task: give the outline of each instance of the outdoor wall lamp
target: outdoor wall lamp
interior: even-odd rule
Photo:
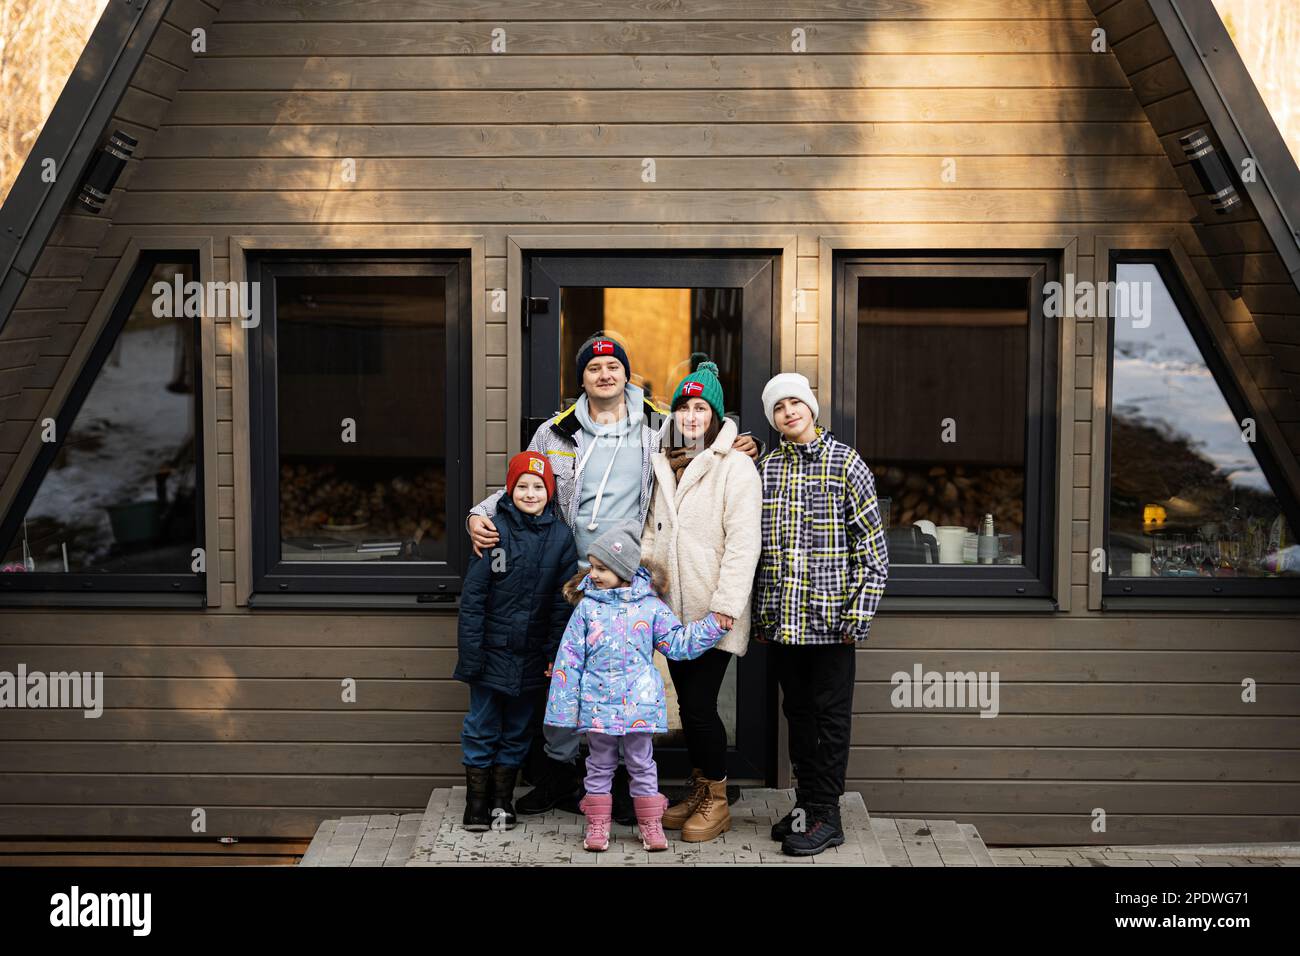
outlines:
[[[82,183],[78,198],[79,203],[93,213],[99,214],[138,143],[136,139],[120,130],[115,130],[101,149]]]
[[[1218,214],[1226,214],[1232,207],[1240,205],[1241,201],[1230,173],[1222,158],[1215,149],[1207,134],[1199,129],[1180,137],[1180,142],[1187,157],[1212,205]]]

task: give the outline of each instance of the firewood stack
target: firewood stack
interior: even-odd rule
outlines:
[[[445,534],[445,478],[440,468],[429,467],[408,476],[399,475],[380,480],[364,481],[338,474],[332,464],[282,464],[281,475],[281,531],[286,536],[317,534],[331,526],[340,527],[363,525],[366,537],[397,537],[418,542],[427,536],[439,541]]]
[[[995,529],[1000,533],[1018,533],[1024,525],[1024,473],[1017,468],[955,465],[915,466],[877,465],[873,467],[878,495],[891,498],[891,524],[896,527],[909,525],[916,520],[928,520],[937,525],[960,525],[976,532],[985,513],[993,514]]]

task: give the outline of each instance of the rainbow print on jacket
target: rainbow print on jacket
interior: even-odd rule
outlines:
[[[629,733],[665,733],[667,729],[664,683],[652,659],[656,649],[673,660],[695,659],[714,646],[724,633],[713,614],[684,626],[652,588],[650,572],[642,566],[628,587],[605,590],[592,588],[589,575],[577,586],[583,596],[570,618],[557,652],[546,706],[545,723],[619,736]]]

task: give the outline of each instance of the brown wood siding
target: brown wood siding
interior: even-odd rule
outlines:
[[[859,660],[849,781],[880,815],[924,814],[974,822],[990,842],[1142,842],[1155,839],[1288,839],[1298,822],[1300,658],[1294,651],[1294,620],[1176,617],[1136,620],[1092,615],[1054,620],[881,618]],[[441,615],[138,612],[109,614],[78,612],[8,613],[0,669],[103,669],[109,709],[97,721],[60,711],[10,711],[0,780],[0,832],[12,835],[187,836],[191,809],[204,807],[210,835],[304,837],[322,816],[390,810],[417,811],[433,787],[460,779],[459,727],[468,692],[448,677],[454,658],[454,618]],[[985,720],[972,711],[897,711],[890,705],[890,675],[920,663],[925,670],[999,672],[1001,716]],[[1260,704],[1242,703],[1239,682],[1248,675],[1261,680]],[[1107,834],[1090,835],[1091,809],[1107,810]],[[357,678],[358,702],[341,701],[340,679]]]
[[[1300,294],[1276,255],[1239,256],[1238,242],[1251,226],[1260,226],[1258,216],[1246,195],[1241,196],[1244,208],[1224,218],[1212,209],[1178,139],[1197,128],[1210,132],[1210,123],[1146,0],[1089,0],[1114,47],[1115,57],[1126,71],[1134,91],[1197,211],[1196,230],[1211,254],[1196,260],[1202,280],[1212,293],[1234,337],[1253,345],[1251,369],[1294,453],[1300,453],[1300,379],[1290,331],[1300,322]],[[1252,246],[1252,252],[1269,253],[1273,247],[1265,238],[1263,247]],[[1289,322],[1259,321],[1266,316],[1288,316]],[[1228,294],[1233,287],[1239,295]]]
[[[818,301],[821,236],[854,233],[936,248],[975,247],[990,235],[1051,234],[1077,239],[1076,277],[1105,279],[1095,243],[1110,235],[1177,236],[1213,294],[1206,254],[1188,223],[1197,212],[1166,149],[1187,115],[1145,3],[1122,0],[1101,13],[1115,55],[1087,52],[1096,19],[1085,0],[883,0],[876,13],[856,0],[777,0],[760,6],[727,2],[373,0],[362,23],[346,0],[226,0],[171,104],[141,89],[122,110],[157,133],[116,199],[111,231],[76,216],[33,296],[28,338],[92,305],[133,237],[211,237],[215,280],[231,277],[231,237],[393,237],[482,234],[488,255],[475,290],[507,287],[511,235],[614,237],[792,233],[797,237],[797,286]],[[1068,612],[1049,617],[882,615],[859,659],[849,783],[878,815],[947,817],[975,823],[988,843],[1120,843],[1300,838],[1300,663],[1293,618],[1098,613],[1086,561],[1097,502],[1093,375],[1104,358],[1091,320],[1078,319],[1066,350],[1073,389],[1062,477],[1068,479]],[[447,614],[253,611],[237,606],[237,441],[233,327],[216,322],[217,502],[221,606],[207,611],[0,611],[0,668],[104,670],[110,709],[97,721],[59,712],[9,712],[0,754],[0,835],[188,837],[192,808],[207,808],[209,834],[304,839],[325,816],[423,809],[430,788],[460,780],[459,730],[467,689],[452,680],[455,619]],[[927,670],[998,670],[1002,716],[891,709],[889,675],[919,663]],[[500,483],[512,444],[511,325],[490,310],[482,337],[484,444],[476,449],[488,486]],[[1291,333],[1270,244],[1262,229],[1215,226],[1258,306],[1279,307],[1258,329],[1265,343]],[[782,354],[821,387],[830,317],[811,308],[782,331]],[[1285,371],[1244,327],[1233,335],[1279,420],[1295,421]],[[151,50],[153,76],[187,64],[184,36],[163,29]],[[57,273],[83,267],[86,274],[67,301]],[[810,53],[788,53],[792,27],[807,28]],[[489,53],[490,29],[507,28],[508,55]],[[1261,682],[1259,704],[1239,700],[1244,677]],[[339,681],[357,677],[359,703],[343,704]],[[357,159],[357,183],[338,182],[340,159]],[[657,183],[640,182],[642,158],[657,159]],[[1092,808],[1107,810],[1107,833],[1090,832]],[[943,159],[957,160],[957,183],[939,180]],[[49,379],[34,363],[21,381]]]
[[[120,129],[135,137],[139,144],[100,214],[81,213],[75,203],[64,210],[0,336],[0,489],[12,477],[11,470],[31,463],[20,454],[31,430],[45,414],[53,415],[63,395],[52,395],[53,387],[73,351],[67,344],[83,331],[115,262],[95,257],[112,224],[120,199],[149,150],[150,144],[190,61],[190,30],[208,27],[222,0],[172,0],[105,133]],[[54,401],[56,408],[46,408],[46,401]]]

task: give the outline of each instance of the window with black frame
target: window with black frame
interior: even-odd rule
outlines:
[[[838,270],[840,305],[836,427],[872,467],[887,533],[891,569],[890,592],[898,595],[1049,596],[1053,529],[1055,330],[1042,316],[1042,292],[1051,264],[1041,259],[843,259]]]
[[[1112,280],[1128,294],[1116,301],[1139,304],[1111,317],[1109,464],[1105,593],[1113,595],[1300,595],[1300,546],[1295,539],[1295,503],[1278,496],[1283,484],[1258,427],[1165,259],[1117,257]]]
[[[142,255],[57,418],[36,423],[44,443],[0,530],[3,553],[0,592],[44,591],[111,592],[197,592],[204,588],[201,408],[198,298],[186,309],[186,284],[197,280],[197,264],[192,253],[152,252]]]
[[[468,260],[400,256],[340,257],[282,255],[250,263],[250,278],[260,282],[262,316],[250,355],[253,390],[254,590],[259,592],[456,593],[465,558],[459,522],[447,516],[464,514],[469,481]]]

